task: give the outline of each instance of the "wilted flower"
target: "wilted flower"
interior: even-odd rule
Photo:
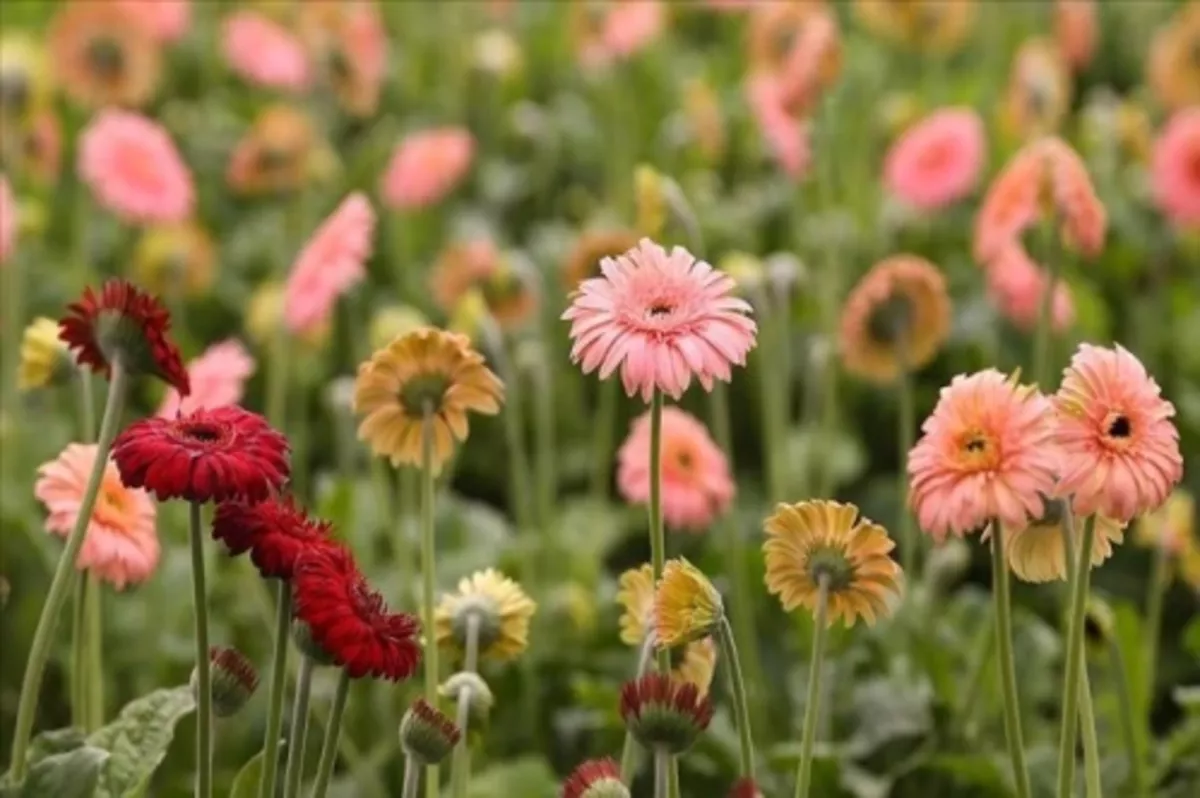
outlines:
[[[17,376],[17,386],[20,391],[25,391],[46,387],[72,362],[66,345],[59,337],[59,324],[51,318],[39,317],[29,324],[23,333],[20,351],[20,359]]]
[[[157,88],[161,70],[161,49],[146,29],[116,3],[76,0],[63,5],[52,18],[48,41],[50,66],[55,70],[57,82],[74,102],[93,108],[112,106],[141,107],[152,98]]]
[[[478,652],[480,657],[501,660],[515,659],[527,648],[529,624],[537,606],[516,582],[489,568],[460,580],[457,593],[444,595],[435,612],[436,638],[439,645],[452,647],[461,652],[466,650],[469,630],[473,619],[476,626]]]
[[[907,129],[888,152],[884,167],[884,181],[889,191],[911,206],[926,211],[935,210],[967,197],[975,187],[985,159],[986,142],[983,124],[976,112],[967,108],[943,108],[934,112]]]
[[[1154,144],[1151,172],[1154,197],[1159,207],[1171,222],[1181,227],[1200,229],[1200,105],[1174,113]]]
[[[172,418],[181,413],[186,414],[198,408],[210,409],[235,405],[241,401],[246,383],[255,370],[255,361],[237,339],[228,339],[211,346],[201,355],[187,365],[190,387],[189,395],[183,399],[175,389],[169,389],[157,413],[161,418]]]
[[[214,241],[208,231],[194,221],[150,226],[142,231],[134,251],[132,269],[139,283],[155,294],[180,294],[191,297],[202,295],[209,290],[215,278],[216,252]]]

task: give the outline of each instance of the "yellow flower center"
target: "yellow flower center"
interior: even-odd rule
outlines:
[[[963,465],[970,470],[987,470],[997,466],[999,459],[999,450],[993,437],[978,429],[971,429],[961,436],[959,443],[959,449]]]
[[[121,77],[124,67],[124,54],[118,42],[106,37],[97,37],[88,43],[86,54],[88,62],[97,75],[106,80],[115,80]]]

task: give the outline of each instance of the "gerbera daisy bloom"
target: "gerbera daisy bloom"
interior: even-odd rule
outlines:
[[[517,583],[489,567],[460,580],[457,593],[445,594],[435,611],[436,639],[439,646],[449,646],[461,653],[466,649],[468,628],[473,617],[478,625],[478,652],[480,657],[503,661],[515,659],[527,648],[530,621],[536,609],[536,605]]]
[[[1196,539],[1194,531],[1196,510],[1194,498],[1186,491],[1177,488],[1160,508],[1139,518],[1134,528],[1134,542],[1141,546],[1152,547],[1161,547],[1174,556],[1183,556],[1200,545],[1200,540]]]
[[[7,178],[4,174],[0,173],[0,266],[9,260],[16,248],[18,224],[18,212],[16,201]]]
[[[331,544],[331,525],[327,522],[311,517],[288,496],[284,498],[274,497],[256,502],[237,499],[224,501],[217,505],[212,522],[212,538],[224,543],[229,554],[235,556],[248,552],[254,564],[264,578],[291,579],[301,557],[307,553]]]
[[[783,69],[806,25],[815,17],[827,13],[820,3],[804,2],[755,3],[748,20],[747,38],[749,69],[752,74],[779,74]]]
[[[976,112],[968,108],[952,107],[937,110],[908,129],[888,151],[884,166],[884,183],[890,192],[912,207],[927,211],[936,210],[968,196],[975,187],[985,159],[986,142],[983,124]]]
[[[1151,172],[1153,192],[1158,206],[1170,221],[1179,226],[1200,229],[1200,105],[1174,113],[1154,144]]]
[[[105,467],[97,496],[76,563],[77,569],[89,571],[118,590],[144,582],[153,574],[160,558],[160,547],[156,530],[156,507],[148,495],[123,483],[116,467],[110,460]],[[34,496],[45,505],[49,513],[45,526],[47,532],[66,538],[73,529],[83,505],[88,482],[96,460],[98,447],[93,444],[69,444],[57,458],[40,466]]]
[[[443,761],[457,746],[462,736],[461,730],[449,717],[423,698],[418,698],[411,706],[402,719],[400,727],[400,739],[404,753],[422,765],[436,765]]]
[[[1012,243],[1002,248],[986,270],[988,300],[1015,326],[1025,332],[1033,331],[1039,320],[1044,293],[1048,289],[1049,277],[1042,268],[1031,259],[1025,249],[1018,243]],[[1055,285],[1051,309],[1051,329],[1060,332],[1070,327],[1074,320],[1074,307],[1069,285],[1060,279]]]
[[[423,328],[393,341],[359,366],[354,395],[354,411],[363,418],[358,430],[359,439],[369,443],[375,454],[389,457],[395,466],[403,463],[418,466],[422,464],[423,419],[428,415],[432,424],[433,446],[431,467],[437,472],[453,450],[455,442],[465,440],[468,433],[467,411],[493,415],[498,413],[504,392],[503,384],[486,366],[482,355],[472,349],[467,338],[433,328]]]
[[[312,84],[312,68],[303,45],[293,33],[266,15],[252,10],[241,10],[233,13],[224,20],[222,27],[222,53],[230,68],[247,82],[258,86],[294,92],[305,92]]]
[[[778,74],[781,103],[788,112],[796,116],[804,116],[814,111],[821,97],[836,81],[841,71],[842,56],[840,35],[836,17],[830,10],[820,7],[810,13],[796,34]]]
[[[533,275],[498,250],[490,239],[483,238],[466,242],[452,243],[438,256],[429,278],[431,291],[435,301],[444,312],[452,313],[470,290],[480,290],[487,309],[503,329],[514,328],[528,321],[536,312],[539,300]]]
[[[661,35],[666,23],[667,10],[662,0],[611,0],[599,6],[578,1],[572,5],[572,30],[579,60],[585,67],[596,68],[630,58],[650,45]]]
[[[134,251],[132,269],[138,283],[150,291],[159,295],[174,293],[190,297],[204,295],[214,283],[217,259],[215,245],[210,233],[194,221],[187,221],[182,223],[150,226],[143,230]]]
[[[688,81],[684,88],[683,101],[683,112],[687,120],[692,142],[707,163],[712,164],[720,160],[726,151],[728,136],[720,98],[712,85],[703,79],[697,78]],[[635,241],[624,249],[627,249],[634,245]]]
[[[810,125],[808,121],[790,113],[786,107],[780,81],[776,75],[764,72],[752,75],[746,83],[747,100],[768,150],[781,167],[792,179],[799,180],[808,172],[812,154],[809,141]],[[783,4],[770,4],[769,8]]]
[[[654,624],[654,611],[655,589],[651,564],[645,564],[640,567],[625,571],[618,579],[619,590],[616,597],[623,610],[619,620],[621,641],[630,646],[642,646],[647,632]],[[711,637],[705,637],[672,650],[672,677],[679,681],[694,684],[701,694],[707,694],[710,688],[716,664],[717,648]]]
[[[1063,59],[1076,72],[1082,71],[1092,61],[1099,39],[1100,33],[1098,5],[1094,0],[1056,0],[1054,10],[1054,28],[1057,47]]]
[[[71,362],[66,345],[59,337],[59,324],[51,318],[39,317],[27,326],[22,337],[17,378],[18,390],[25,391],[48,386]]]
[[[13,143],[13,153],[6,152],[4,144],[0,142],[0,158],[11,164],[14,173],[26,174],[41,184],[56,184],[61,173],[63,146],[61,125],[56,111],[50,107],[37,110],[26,128],[9,130],[0,118],[0,140],[7,139]]]
[[[976,0],[913,0],[898,3],[891,0],[856,0],[854,8],[859,20],[875,35],[919,51],[946,54],[956,51],[963,45],[973,27],[976,11]]]
[[[1027,139],[1052,133],[1058,130],[1070,109],[1071,97],[1071,75],[1056,45],[1047,40],[1036,38],[1024,43],[1016,53],[1000,110],[1002,124],[1009,135],[1019,139]]]
[[[361,0],[334,3],[330,0],[318,0],[300,5],[297,22],[301,40],[305,42],[342,108],[354,116],[367,117],[376,112],[387,65],[387,36],[377,4]]]
[[[60,320],[59,338],[75,351],[75,362],[109,378],[113,358],[119,358],[124,369],[133,374],[148,374],[158,377],[186,397],[190,390],[189,379],[176,345],[168,336],[170,325],[169,313],[155,299],[124,280],[109,279],[98,294],[88,287],[79,301],[68,306],[66,316]]]
[[[1056,413],[1054,439],[1061,451],[1058,495],[1070,496],[1077,517],[1099,513],[1123,523],[1161,506],[1182,477],[1183,468],[1178,432],[1171,420],[1176,408],[1161,396],[1159,386],[1136,357],[1118,344],[1113,350],[1083,343],[1064,372],[1063,383],[1053,400]]]
[[[159,42],[170,43],[183,38],[191,24],[191,0],[113,0],[133,22],[142,26],[152,38]]]
[[[600,275],[600,264],[602,260],[620,255],[633,248],[638,244],[639,236],[631,230],[619,229],[585,231],[581,233],[568,253],[563,265],[563,284],[569,291],[575,289],[585,280]]]
[[[78,172],[98,203],[129,224],[182,222],[192,214],[195,200],[192,176],[165,129],[155,122],[136,113],[116,110],[104,110],[99,113],[81,134],[78,158]]]
[[[1049,171],[1049,187],[1056,210],[1062,221],[1062,233],[1066,243],[1086,256],[1095,257],[1103,250],[1107,226],[1107,214],[1096,193],[1084,162],[1077,152],[1065,142],[1056,137],[1044,141],[1044,152]]]
[[[908,455],[907,471],[911,479],[910,501],[922,528],[940,542],[949,534],[961,536],[977,530],[995,518],[1011,526],[1023,526],[1029,517],[1038,518],[1045,514],[1044,495],[1054,495],[1057,465],[1052,406],[1035,388],[1022,385],[992,368],[969,375],[958,375],[941,391],[937,405],[922,427],[922,437]]]
[[[285,288],[284,320],[292,333],[304,332],[329,323],[338,297],[366,277],[364,262],[370,257],[376,216],[365,195],[357,192],[348,196],[321,225],[298,255],[290,273]]]
[[[714,632],[724,616],[723,602],[720,594],[704,574],[684,558],[668,560],[655,591],[654,610],[655,643],[660,648],[671,648],[702,639]]]
[[[1195,55],[1200,45],[1200,5],[1192,2],[1183,4],[1167,24],[1158,30],[1151,43],[1146,68],[1146,82],[1152,89],[1159,103],[1169,110],[1178,110],[1200,103],[1200,61]]]
[[[288,441],[260,416],[236,406],[199,410],[172,419],[150,418],[134,422],[115,439],[112,455],[126,484],[151,491],[160,501],[177,498],[195,503],[236,499],[262,501],[283,485],[289,478]]]
[[[895,545],[881,526],[859,516],[856,506],[829,501],[809,501],[789,505],[781,503],[765,522],[767,539],[763,546],[766,565],[765,582],[770,593],[777,595],[785,611],[790,612],[801,605],[814,612],[818,606],[820,587],[824,583],[827,594],[828,621],[831,625],[840,617],[849,628],[860,616],[871,626],[878,617],[890,614],[892,600],[900,591],[901,569],[890,555]]]
[[[715,379],[730,381],[732,365],[744,365],[748,351],[755,345],[756,324],[749,316],[752,307],[745,301],[732,295],[733,281],[704,261],[699,261],[680,246],[670,252],[646,238],[635,248],[616,258],[605,258],[601,263],[602,277],[584,280],[562,318],[571,322],[572,358],[586,374],[597,370],[601,379],[607,379],[620,367],[623,386],[629,397],[638,392],[647,403],[657,389],[677,400],[689,386],[693,376],[709,391]]]
[[[755,781],[751,778],[741,778],[734,784],[726,798],[762,798],[762,793],[759,789]]]
[[[426,207],[438,203],[458,186],[466,176],[474,157],[475,145],[474,138],[465,128],[447,127],[411,133],[397,145],[381,180],[380,193],[385,205],[394,211]]]
[[[210,670],[212,681],[210,687],[214,715],[219,718],[227,718],[237,714],[248,702],[256,690],[259,682],[258,674],[252,662],[242,653],[232,647],[214,646],[209,649]],[[193,690],[197,690],[197,684],[193,678]]]
[[[661,457],[662,509],[665,522],[674,529],[702,531],[712,524],[716,517],[728,511],[736,492],[726,456],[711,438],[703,424],[696,418],[676,407],[663,407],[662,414]],[[651,419],[647,411],[633,423],[630,434],[618,453],[617,485],[624,499],[631,503],[643,504],[649,501],[651,476],[650,469]]]
[[[296,563],[292,579],[296,617],[308,625],[314,640],[353,678],[370,676],[395,682],[410,678],[416,671],[421,659],[419,619],[406,613],[391,613],[380,595],[369,586],[346,548],[330,545],[311,550]]]
[[[631,734],[647,749],[677,755],[687,751],[707,728],[713,716],[713,706],[708,696],[702,696],[694,685],[681,683],[664,674],[651,673],[625,683],[620,696],[620,714]]]
[[[88,107],[120,106],[138,107],[147,103],[156,92],[161,70],[161,52],[158,44],[149,34],[146,27],[133,19],[117,4],[106,2],[86,2],[76,0],[62,6],[51,21],[48,42],[50,63],[56,74],[56,81],[73,101]]]
[[[562,786],[561,798],[630,798],[631,793],[622,780],[620,767],[615,760],[607,758],[587,761],[578,766],[568,777]]]
[[[1036,583],[1065,579],[1067,575],[1063,525],[1065,520],[1060,501],[1047,501],[1045,514],[1041,518],[1031,519],[1024,527],[1005,525],[1005,556],[1011,570],[1020,580]],[[1111,556],[1114,544],[1123,543],[1125,526],[1103,516],[1096,516],[1092,551],[1090,561],[1091,567],[1097,567]],[[1075,521],[1075,537],[1080,535],[1084,520]]]
[[[199,408],[211,409],[239,404],[242,398],[246,382],[255,371],[256,363],[242,344],[234,339],[228,339],[210,347],[201,355],[188,364],[190,392],[187,397],[181,398],[177,390],[169,389],[156,415],[165,418],[173,418],[181,413],[188,414]]]
[[[286,104],[270,105],[258,114],[251,128],[235,146],[227,168],[226,179],[232,190],[239,194],[257,196],[294,192],[327,169],[334,157],[318,138],[310,116]]]
[[[950,306],[944,278],[936,266],[916,255],[893,255],[876,264],[853,289],[843,309],[839,344],[846,369],[874,382],[886,383],[895,380],[902,372],[918,370],[932,360],[947,337],[950,325]]]

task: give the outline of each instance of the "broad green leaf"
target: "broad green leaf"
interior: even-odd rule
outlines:
[[[22,798],[91,798],[95,795],[101,768],[110,757],[109,751],[86,745],[70,751],[46,756],[32,766],[18,794]]]
[[[31,764],[49,756],[70,752],[85,745],[87,741],[87,733],[80,729],[73,726],[60,729],[52,730],[38,734],[31,743],[27,761]]]
[[[229,798],[256,798],[260,786],[263,762],[263,752],[260,751],[245,764],[234,779]]]
[[[95,798],[121,798],[135,792],[146,783],[165,756],[174,734],[175,727],[179,720],[194,710],[195,700],[190,685],[157,690],[126,705],[114,721],[93,733],[88,739],[88,744],[109,751],[112,755],[102,772]]]

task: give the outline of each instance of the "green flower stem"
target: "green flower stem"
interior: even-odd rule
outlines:
[[[897,494],[899,521],[898,530],[901,547],[902,570],[907,576],[915,577],[916,559],[918,540],[914,532],[911,513],[907,506],[908,476],[906,466],[908,452],[912,448],[914,427],[916,426],[913,376],[902,353],[898,383],[899,405],[898,438]]]
[[[996,638],[991,621],[985,617],[981,622],[977,630],[976,637],[971,648],[972,652],[970,671],[964,689],[959,693],[958,706],[954,714],[955,719],[954,728],[968,740],[973,736],[973,716],[978,702],[984,692],[981,688],[994,660],[993,654],[996,644]]]
[[[995,606],[995,623],[996,645],[1003,698],[1005,736],[1012,765],[1015,791],[1018,798],[1030,798],[1031,794],[1028,772],[1026,767],[1020,719],[1019,704],[1012,640],[1011,601],[1008,566],[1004,553],[1003,529],[999,523],[991,523],[993,594]]]
[[[1164,598],[1170,582],[1169,563],[1169,553],[1164,545],[1160,542],[1155,547],[1146,605],[1146,624],[1144,660],[1143,670],[1145,680],[1142,693],[1146,706],[1152,705],[1155,688],[1158,649],[1160,642]],[[1166,529],[1159,529],[1160,539],[1166,533]]]
[[[82,368],[78,371],[80,382],[80,418],[82,439],[87,442],[95,440],[96,432],[95,405],[93,379],[90,369]]]
[[[1080,705],[1079,720],[1083,744],[1086,793],[1087,798],[1102,798],[1102,787],[1100,767],[1101,761],[1089,680],[1085,659],[1080,671]]]
[[[611,459],[618,409],[619,385],[616,379],[600,382],[597,388],[597,403],[592,452],[592,460],[593,468],[591,486],[591,495],[594,500],[601,501],[607,498],[609,490]]]
[[[270,356],[267,373],[267,393],[266,404],[267,418],[276,429],[284,429],[286,424],[288,368],[291,346],[291,340],[285,328],[281,317],[270,344]]]
[[[507,348],[508,342],[491,317],[486,317],[483,322],[484,333],[494,355],[496,367],[505,389],[504,429],[509,456],[509,500],[517,525],[519,535],[527,536],[525,577],[536,584],[537,576],[535,553],[537,549],[532,543],[538,532],[530,507],[531,492],[528,481],[530,472],[528,452],[522,427],[523,415],[522,387],[519,373],[514,367]]]
[[[465,798],[470,778],[470,752],[468,740],[471,694],[470,687],[463,687],[458,695],[456,722],[461,734],[460,740],[453,753],[451,786],[453,798]],[[480,623],[479,613],[472,612],[467,619],[464,664],[464,671],[477,673]]]
[[[104,724],[103,638],[102,610],[103,598],[100,582],[94,574],[88,573],[86,577],[88,586],[84,620],[86,645],[85,670],[83,694],[86,708],[86,731],[92,732]]]
[[[1075,757],[1076,734],[1079,724],[1080,673],[1083,667],[1083,625],[1091,571],[1089,561],[1081,559],[1073,585],[1069,612],[1066,665],[1064,673],[1063,698],[1063,712],[1061,721],[1058,772],[1058,798],[1069,798],[1074,795]],[[1094,516],[1087,519],[1079,548],[1080,552],[1091,552],[1094,540]]]
[[[284,798],[296,798],[300,793],[309,719],[309,711],[312,677],[314,666],[313,660],[308,655],[302,655],[300,663],[293,705],[284,779]]]
[[[212,703],[208,632],[207,593],[206,585],[201,512],[202,504],[193,501],[189,503],[189,534],[191,558],[195,623],[196,685],[197,699],[196,770],[196,798],[212,798]]]
[[[636,764],[636,756],[637,744],[631,732],[627,731],[624,743],[621,760],[621,774],[622,782],[627,786],[631,786]],[[653,630],[647,634],[640,650],[635,679],[639,679],[646,674],[650,666],[655,648]]]
[[[413,755],[409,754],[405,756],[405,772],[401,798],[417,798],[419,794],[420,778],[422,765]]]
[[[85,694],[87,653],[86,649],[85,620],[89,581],[85,572],[76,572],[73,576],[72,641],[72,664],[70,674],[70,695],[72,724],[77,728],[87,731],[88,715],[87,699]]]
[[[262,777],[258,793],[259,798],[275,798],[278,770],[278,751],[282,719],[283,700],[287,681],[287,662],[289,650],[291,617],[292,591],[288,582],[279,579],[277,590],[277,612],[266,729],[264,740]]]
[[[822,574],[818,579],[818,593],[814,619],[814,631],[801,746],[801,757],[798,765],[795,798],[808,798],[811,784],[811,769],[818,721],[820,713],[821,677],[826,640],[828,635],[828,610],[829,590],[828,577]]]
[[[670,757],[667,770],[668,798],[681,798],[681,793],[678,757]]]
[[[312,798],[325,798],[336,760],[343,716],[348,696],[351,680],[347,671],[343,669],[339,672],[338,680],[320,757],[313,791]]]
[[[1129,766],[1129,776],[1133,793],[1132,798],[1146,798],[1148,794],[1146,786],[1145,763],[1135,715],[1128,670],[1119,644],[1114,640],[1108,644],[1118,699],[1122,732],[1127,751]]]
[[[662,471],[661,464],[663,397],[660,389],[655,387],[652,394],[650,410],[651,419],[649,459],[650,464],[649,527],[652,571],[655,584],[661,579],[665,564],[665,552],[666,546],[662,510]],[[669,651],[664,648],[658,651],[657,661],[659,671],[666,674],[670,671]]]
[[[422,426],[421,548],[422,596],[422,621],[425,641],[424,652],[425,665],[424,680],[424,698],[432,705],[436,705],[439,676],[438,651],[435,632],[436,549],[434,511],[434,489],[435,477],[433,463],[433,408],[426,404]],[[426,798],[438,798],[439,792],[438,769],[436,765],[427,766]],[[419,781],[419,775],[405,777]]]
[[[534,368],[535,389],[533,394],[535,455],[534,472],[537,485],[537,525],[543,537],[541,548],[546,567],[539,569],[538,573],[550,573],[559,552],[558,527],[553,518],[557,492],[555,446],[555,407],[554,376],[545,361],[539,361]]]
[[[669,798],[669,778],[671,758],[667,752],[661,749],[657,749],[654,753],[655,786],[654,791],[655,798]]]
[[[1034,375],[1038,385],[1044,390],[1048,390],[1052,375],[1054,357],[1053,348],[1053,298],[1060,279],[1062,255],[1057,246],[1052,221],[1043,224],[1041,235],[1043,242],[1044,258],[1048,272],[1048,279],[1041,300],[1035,336],[1034,353]]]
[[[740,757],[740,776],[753,779],[755,775],[754,754],[749,709],[746,697],[746,688],[734,635],[733,630],[727,619],[723,618],[719,626],[719,634],[723,657],[729,665],[730,683],[738,729]]]
[[[785,430],[781,422],[782,412],[781,379],[775,364],[780,362],[781,352],[780,335],[782,326],[776,319],[769,292],[764,291],[760,304],[759,320],[762,330],[763,348],[758,357],[758,366],[762,407],[763,465],[770,502],[782,500],[784,491],[781,454],[785,439]]]
[[[76,521],[59,560],[36,627],[26,664],[14,727],[11,754],[11,775],[16,783],[22,782],[27,772],[27,756],[41,684],[62,609],[68,595],[74,568],[99,491],[113,440],[116,435],[128,388],[128,376],[119,360],[115,357],[111,363],[111,380],[98,439],[98,450]]]

